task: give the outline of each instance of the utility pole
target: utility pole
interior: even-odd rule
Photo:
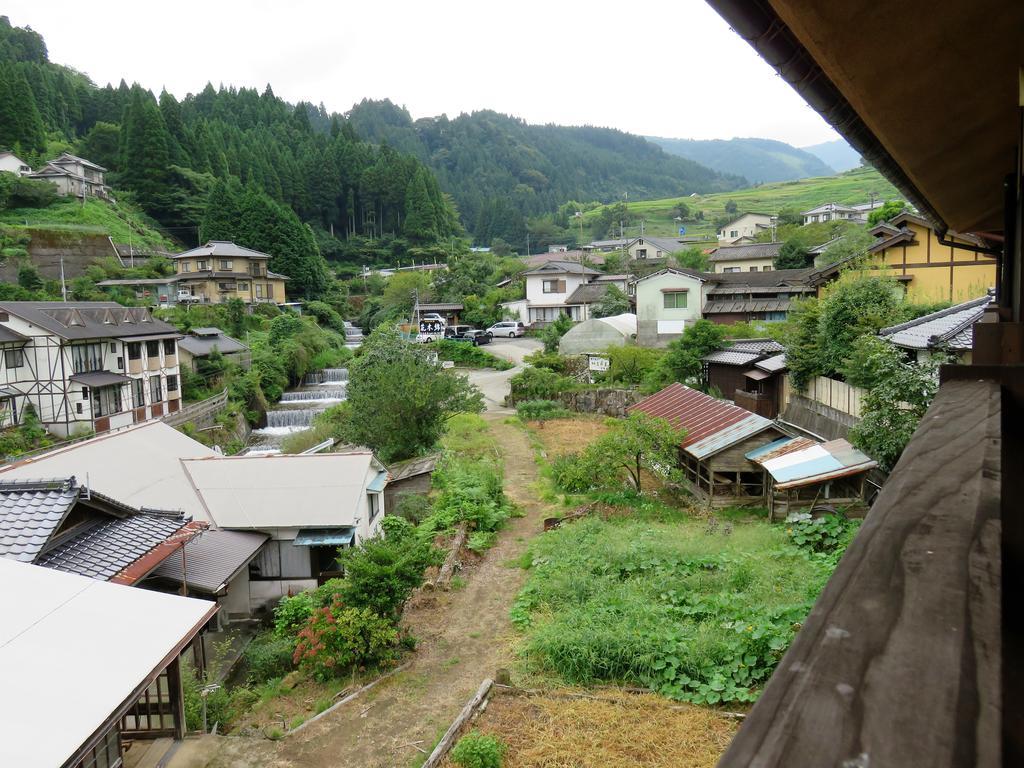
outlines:
[[[527,231],[527,245],[526,249],[528,258],[531,255],[530,250],[530,234],[528,230]]]
[[[67,303],[67,295],[65,278],[64,263],[64,259],[62,253],[60,256],[60,266],[61,284],[62,300]]]

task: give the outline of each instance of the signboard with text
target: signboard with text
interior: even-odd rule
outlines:
[[[592,356],[589,359],[589,370],[596,372],[605,372],[609,370],[610,364],[609,358]]]

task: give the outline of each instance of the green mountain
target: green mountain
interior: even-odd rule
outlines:
[[[735,138],[727,140],[700,140],[647,137],[670,153],[696,162],[722,173],[742,176],[754,184],[830,175],[836,171],[815,155],[780,141],[756,138]]]
[[[860,153],[849,145],[843,138],[832,141],[804,147],[803,150],[816,156],[825,163],[840,172],[859,167],[861,163]]]
[[[729,190],[744,186],[744,180],[736,176],[717,172],[692,161],[673,156],[641,137],[608,128],[537,125],[491,111],[480,111],[450,119],[444,116],[413,120],[406,110],[387,101],[362,101],[346,115],[358,135],[414,155],[433,169],[442,188],[453,196],[467,225],[474,230],[481,218],[490,218],[496,200],[526,217],[553,212],[567,200],[607,202]]]

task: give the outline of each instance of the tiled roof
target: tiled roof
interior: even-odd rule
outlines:
[[[742,351],[729,349],[715,351],[707,355],[703,359],[705,362],[732,365],[746,365],[751,363],[759,358],[761,354],[756,352]]]
[[[722,300],[706,302],[703,309],[703,314],[721,314],[768,312],[789,311],[792,302],[788,299],[761,299],[759,300]]]
[[[214,328],[205,328],[203,329],[194,329],[192,333],[197,335],[188,335],[178,341],[178,347],[196,357],[202,357],[210,354],[215,347],[224,355],[249,349],[246,345]],[[215,334],[199,333],[199,331],[215,331]]]
[[[585,283],[576,288],[567,298],[565,303],[569,305],[580,304],[592,304],[602,299],[610,286],[606,283]]]
[[[152,317],[148,309],[141,307],[125,307],[115,302],[8,301],[0,302],[0,310],[20,318],[62,338],[69,339],[118,338],[144,335],[159,336],[175,336],[180,335],[175,327]]]
[[[787,365],[785,352],[756,362],[754,367],[767,372],[772,373],[786,369]]]
[[[775,258],[779,253],[782,243],[759,243],[718,247],[709,257],[710,262],[723,262],[762,258]]]
[[[522,273],[526,275],[559,274],[562,273],[592,275],[597,275],[601,274],[599,271],[579,263],[571,261],[555,260],[549,260],[535,269]]]
[[[674,383],[659,392],[630,407],[629,412],[639,411],[665,419],[675,427],[685,429],[687,433],[681,447],[698,459],[704,459],[738,442],[773,427],[772,421],[726,401],[720,400],[678,383]]]
[[[741,272],[715,273],[707,278],[724,286],[734,287],[745,286],[800,286],[807,285],[811,274],[815,272],[814,268],[774,270],[760,272]]]
[[[244,247],[229,241],[211,241],[203,245],[175,255],[171,258],[177,259],[203,257],[210,258],[228,258],[235,257],[255,259],[269,259],[271,255]]]
[[[779,342],[772,339],[734,339],[729,349],[740,351],[764,353],[785,352],[785,347]]]
[[[897,346],[908,349],[955,349],[962,350],[971,349],[973,345],[973,326],[983,315],[993,297],[986,296],[944,309],[898,325],[880,329],[879,335]]]
[[[109,580],[164,542],[184,527],[187,521],[180,515],[141,513],[124,518],[116,518],[96,523],[86,530],[46,552],[36,561],[37,565],[102,580]],[[168,550],[166,555],[170,555],[173,550]]]
[[[209,530],[185,545],[185,569],[183,573],[181,557],[168,557],[153,571],[153,575],[167,579],[180,584],[184,576],[189,589],[212,594],[217,592],[233,578],[235,574],[245,567],[269,537],[264,533],[239,531]]]
[[[26,562],[33,562],[78,499],[79,491],[71,480],[29,481],[0,482],[0,556]]]

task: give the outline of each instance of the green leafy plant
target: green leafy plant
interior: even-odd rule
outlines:
[[[316,609],[305,626],[298,634],[293,660],[296,665],[307,671],[318,681],[325,681],[354,667],[363,667],[380,664],[395,657],[399,643],[398,633],[389,620],[378,615],[369,609],[345,607],[339,595],[332,604]]]
[[[243,653],[248,683],[253,684],[260,684],[272,679],[283,677],[293,669],[294,636],[281,636],[275,633],[261,633],[252,640]]]
[[[459,739],[457,743],[450,753],[451,761],[462,768],[501,768],[506,747],[496,736],[473,731]]]
[[[552,400],[526,400],[518,403],[516,407],[517,414],[523,421],[537,421],[542,428],[545,421],[571,416],[571,412],[559,402]]]
[[[572,389],[577,384],[571,379],[546,368],[528,367],[510,379],[510,402],[515,403],[528,400],[554,400],[562,392]]]
[[[791,513],[787,518],[787,533],[795,545],[813,552],[830,553],[846,546],[859,526],[858,522],[849,520],[841,515],[831,514],[814,517],[808,512]]]
[[[396,618],[413,590],[422,584],[424,571],[428,566],[439,562],[441,553],[427,541],[412,536],[398,539],[376,537],[362,542],[358,547],[342,550],[339,560],[346,577],[338,582],[338,593],[346,605],[372,611],[382,616]]]

